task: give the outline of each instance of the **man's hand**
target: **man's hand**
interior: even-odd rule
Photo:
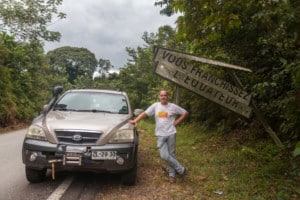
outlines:
[[[188,116],[189,114],[190,113],[186,112],[182,114],[179,118],[175,120],[173,125],[176,126]]]
[[[137,122],[146,116],[146,113],[144,112],[142,112],[136,119],[132,120],[128,120],[128,123],[133,124],[131,125],[137,126]]]
[[[137,126],[137,122],[136,122],[133,120],[128,120],[128,123],[133,124],[131,125]]]

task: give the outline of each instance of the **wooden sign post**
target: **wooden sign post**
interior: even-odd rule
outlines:
[[[243,87],[236,75],[232,70],[238,70],[248,72],[252,72],[251,70],[246,68],[200,57],[160,47],[154,47],[154,55],[155,67],[154,72],[158,75],[183,87],[205,98],[222,106],[247,118],[250,118],[252,111],[250,104],[254,107],[254,111],[259,120],[278,146],[282,146],[281,142],[275,133],[258,110],[253,102],[251,102],[251,94],[243,90]],[[238,87],[202,70],[195,64],[191,61],[199,62],[216,66],[220,66],[229,69],[229,73]]]
[[[158,48],[155,54],[155,73],[191,91],[200,95],[205,98],[218,104],[243,116],[249,118],[252,110],[249,106],[251,99],[251,95],[245,91],[219,78],[200,69],[196,66],[189,63],[186,58],[195,58],[188,54],[181,53],[162,48]],[[209,61],[211,63],[212,60],[205,59],[205,61]],[[236,66],[235,68],[241,69],[241,67]],[[217,62],[218,64],[221,62]]]

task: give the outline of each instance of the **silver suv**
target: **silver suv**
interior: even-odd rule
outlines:
[[[28,130],[23,143],[22,158],[25,165],[26,175],[28,181],[34,183],[42,181],[46,174],[47,169],[52,169],[52,177],[55,178],[55,170],[67,170],[118,173],[122,173],[122,180],[124,184],[129,185],[135,184],[137,173],[137,165],[138,135],[135,127],[126,122],[134,116],[126,93],[112,90],[84,89],[69,90],[58,98],[59,94],[63,91],[61,87],[55,87],[53,90],[53,98],[45,108],[41,115],[34,119]]]

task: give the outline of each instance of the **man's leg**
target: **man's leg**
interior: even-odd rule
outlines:
[[[159,150],[160,154],[160,157],[168,163],[170,167],[169,172],[169,176],[175,176],[175,172],[179,173],[177,174],[181,174],[184,172],[184,168],[176,159],[176,155],[175,157],[172,155],[175,155],[176,136],[174,133],[174,135],[167,137],[162,137],[158,136],[157,139],[157,146]],[[170,144],[170,148],[169,146]]]
[[[176,159],[176,134],[173,135],[168,137],[167,141],[166,142],[169,154],[171,154],[169,155],[175,159]],[[175,169],[170,165],[168,170],[169,174],[169,176],[173,176],[174,177],[176,173]]]

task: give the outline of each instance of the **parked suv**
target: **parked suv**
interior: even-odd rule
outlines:
[[[47,169],[52,169],[52,176],[55,177],[55,170],[64,170],[121,173],[123,184],[132,185],[136,182],[137,169],[138,134],[135,127],[127,122],[133,115],[128,97],[125,92],[110,90],[88,89],[79,89],[66,91],[64,94],[58,97],[62,91],[62,87],[55,87],[53,91],[53,98],[42,113],[42,114],[35,118],[30,126],[23,142],[22,157],[25,167],[27,180],[32,183],[41,182],[45,176]]]

